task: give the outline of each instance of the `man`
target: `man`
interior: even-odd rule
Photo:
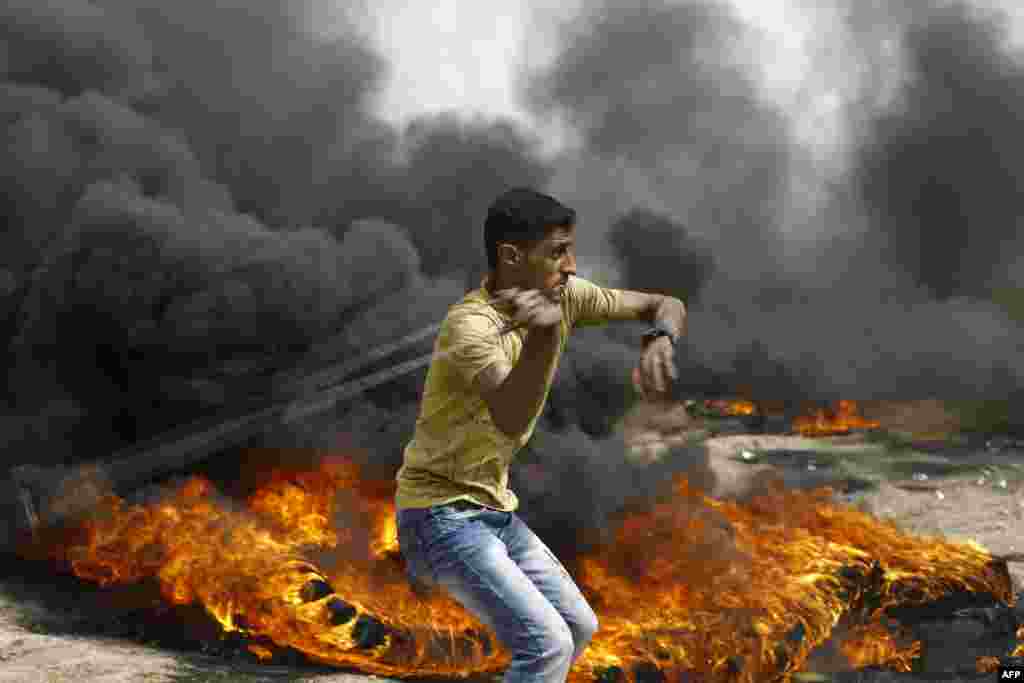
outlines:
[[[508,487],[509,463],[533,433],[571,328],[613,320],[654,320],[655,328],[646,335],[638,371],[644,393],[663,394],[676,374],[672,350],[676,339],[684,333],[686,309],[679,300],[654,294],[604,288],[575,276],[575,212],[551,197],[525,188],[502,194],[488,210],[484,231],[490,272],[478,288],[451,307],[441,327],[426,380],[414,435],[404,452],[404,463],[398,473],[396,501],[400,546],[413,580],[438,584],[492,630],[513,656],[503,681],[563,682],[573,661],[582,653],[598,626],[596,616],[566,570],[547,547],[515,514],[519,500]]]

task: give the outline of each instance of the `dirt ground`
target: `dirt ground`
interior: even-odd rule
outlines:
[[[812,485],[833,480],[866,483],[848,496],[849,503],[882,517],[892,518],[910,533],[976,540],[995,554],[1024,552],[1024,451],[958,450],[953,453],[920,452],[904,444],[875,443],[858,436],[828,439],[738,434],[705,439],[709,465],[717,477],[715,496],[742,496],[755,489],[768,476],[780,476],[793,485]],[[304,667],[270,666],[193,651],[174,650],[140,641],[122,628],[104,627],[103,591],[13,563],[0,569],[0,683],[82,683],[150,681],[156,683],[256,683],[266,681],[316,681],[320,683],[367,683],[377,677]],[[639,410],[627,418],[625,427],[634,460],[641,462],[669,456],[672,446],[684,443],[707,425],[693,423],[678,406]],[[921,432],[934,432],[933,424],[949,430],[943,416],[931,411]],[[1018,590],[1024,583],[1024,564],[1010,564]]]

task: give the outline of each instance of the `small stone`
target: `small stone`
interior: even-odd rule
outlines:
[[[1000,488],[1007,488],[1007,480],[1005,479],[1001,479],[998,484]]]
[[[939,500],[943,500],[945,496],[944,495],[942,491],[938,490],[935,491],[936,495],[936,496]]]
[[[741,456],[743,459],[748,461],[756,459],[757,455],[749,450],[744,450],[741,452]]]
[[[810,471],[814,471],[817,469],[817,465],[814,463],[808,463],[807,468]]]
[[[913,476],[913,480],[918,481],[925,481],[928,479],[928,475],[923,473],[914,473]]]

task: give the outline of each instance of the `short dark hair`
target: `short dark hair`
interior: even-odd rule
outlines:
[[[576,222],[576,212],[550,196],[528,188],[514,188],[500,195],[489,207],[484,227],[484,239],[489,267],[494,271],[498,262],[497,247],[499,243],[510,243],[527,247],[543,239],[554,226],[571,228]]]

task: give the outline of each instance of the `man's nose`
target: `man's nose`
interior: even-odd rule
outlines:
[[[576,276],[576,262],[574,254],[570,252],[566,254],[566,258],[563,264],[562,272],[568,275]]]

